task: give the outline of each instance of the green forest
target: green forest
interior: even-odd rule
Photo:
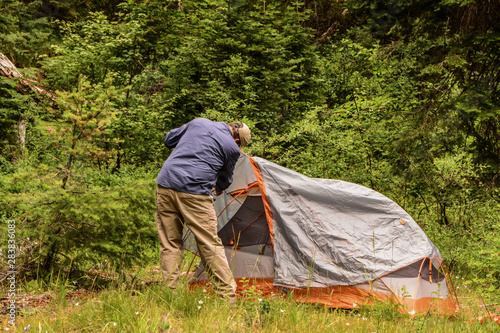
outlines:
[[[8,221],[15,221],[17,279],[25,284],[48,280],[56,275],[85,287],[88,271],[105,267],[117,272],[158,262],[157,232],[154,224],[156,175],[171,151],[162,144],[166,132],[198,117],[224,122],[243,121],[252,129],[252,143],[243,150],[250,155],[261,157],[310,177],[345,180],[374,189],[398,203],[414,218],[441,252],[453,277],[465,280],[475,296],[492,303],[499,302],[500,271],[500,2],[487,0],[253,0],[0,0],[0,53],[17,68],[16,75],[0,74],[0,213],[2,234],[0,278],[4,284],[8,269]]]

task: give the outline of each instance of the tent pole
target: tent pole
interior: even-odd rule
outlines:
[[[414,296],[413,309],[417,308],[416,307],[416,304],[418,292],[418,289],[421,277],[421,273],[424,265],[427,258],[428,257],[424,257],[422,260],[422,264],[421,264],[417,278],[417,281]]]
[[[189,272],[193,264],[195,259],[198,254],[198,249],[197,251],[194,255],[194,256],[191,262],[187,271],[188,272]]]
[[[457,294],[453,283],[451,277],[451,275],[447,266],[444,260],[442,260],[440,268],[444,267],[446,269],[446,273],[443,269],[443,271],[445,274],[445,280],[447,284],[448,289],[450,290],[450,283],[452,288],[451,289],[455,298],[458,309],[460,309],[460,306]],[[448,282],[448,279],[446,275],[447,272],[449,278],[450,278]]]
[[[230,240],[228,244],[224,245],[224,247],[226,247],[231,244],[231,242],[239,236],[241,235],[241,233],[249,227],[256,221],[265,213],[263,212],[249,224],[236,235]]]
[[[403,304],[404,303],[396,293],[389,287],[387,283],[384,283],[386,282],[381,279],[383,278],[379,278],[376,280],[380,280],[389,290],[389,291],[393,293],[396,298],[399,302],[399,303]]]

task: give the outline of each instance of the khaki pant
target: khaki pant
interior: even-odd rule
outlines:
[[[183,256],[183,243],[182,239],[184,226],[188,227],[195,237],[200,257],[207,273],[211,280],[213,289],[219,296],[227,298],[232,305],[236,302],[236,285],[225,254],[224,248],[217,234],[217,221],[213,204],[213,198],[209,195],[196,195],[168,189],[158,185],[156,195],[156,223],[160,241],[160,261],[163,278],[168,286],[172,288],[176,285],[180,272],[180,266]]]

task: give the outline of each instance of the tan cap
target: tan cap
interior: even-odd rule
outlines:
[[[251,139],[251,135],[249,127],[246,124],[242,123],[240,124],[243,125],[239,128],[238,129],[238,133],[240,141],[240,144],[242,147],[248,145]]]

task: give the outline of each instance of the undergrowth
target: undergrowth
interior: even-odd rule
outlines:
[[[119,283],[113,283],[103,290],[96,292],[79,292],[67,281],[54,276],[52,282],[38,285],[33,283],[22,286],[25,291],[35,295],[33,288],[38,287],[38,294],[50,294],[50,300],[41,306],[27,305],[19,310],[14,327],[7,324],[6,316],[2,315],[0,329],[17,332],[286,332],[302,332],[306,331],[323,332],[422,332],[492,332],[500,330],[500,326],[492,320],[485,320],[481,323],[477,318],[500,310],[493,305],[484,304],[478,296],[459,282],[459,297],[461,308],[455,315],[446,317],[429,314],[414,316],[400,312],[396,304],[388,302],[380,302],[370,306],[364,306],[351,310],[332,309],[324,306],[294,302],[290,295],[278,294],[270,298],[264,298],[258,290],[250,289],[241,295],[236,307],[232,308],[204,287],[190,287],[185,279],[175,291],[161,285],[161,274],[156,267],[149,267],[137,273],[139,278]]]

